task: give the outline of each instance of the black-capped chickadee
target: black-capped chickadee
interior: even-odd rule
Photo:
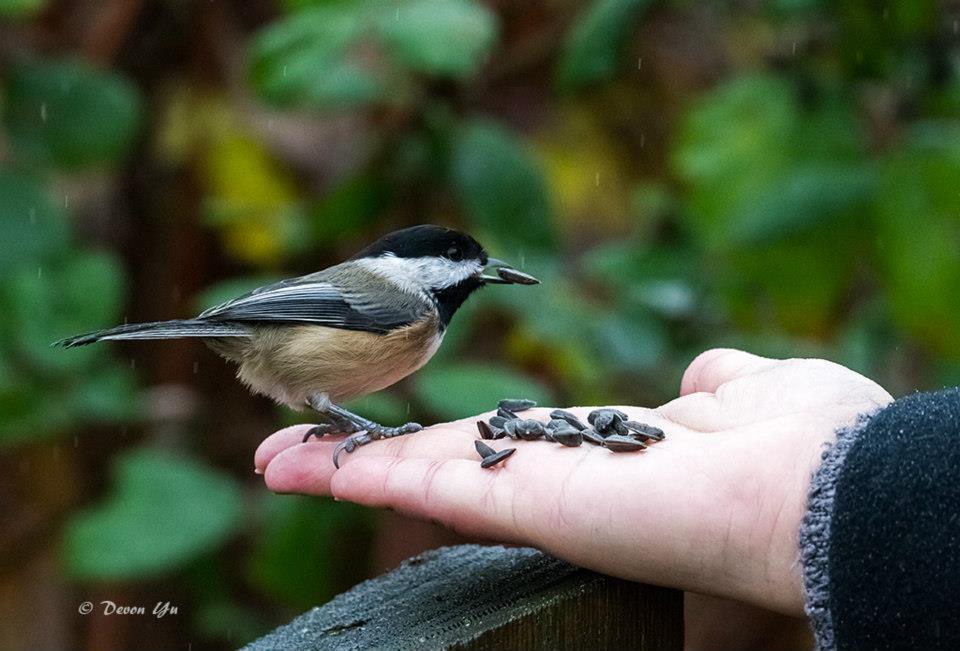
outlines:
[[[395,427],[383,426],[340,407],[338,403],[388,387],[423,366],[437,350],[453,314],[475,290],[487,284],[535,284],[539,281],[489,256],[476,240],[461,232],[433,225],[421,225],[390,233],[342,263],[308,275],[277,282],[207,310],[192,319],[130,324],[64,339],[55,344],[71,348],[105,340],[164,339],[199,336],[216,352],[239,365],[238,376],[251,390],[298,410],[309,404],[323,419],[304,439],[329,433],[351,434],[335,449],[335,465],[341,450],[350,451],[373,440],[422,430],[417,422]],[[483,274],[488,266],[496,267],[498,276]]]

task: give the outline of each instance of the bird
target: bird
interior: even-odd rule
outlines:
[[[539,284],[539,280],[489,255],[481,244],[465,232],[426,223],[388,233],[343,262],[313,273],[269,284],[204,311],[193,318],[122,325],[62,339],[53,345],[71,348],[101,341],[200,338],[220,356],[237,365],[237,376],[251,391],[298,410],[311,407],[321,421],[307,432],[303,442],[329,434],[347,434],[334,451],[334,465],[339,468],[339,454],[380,439],[421,431],[422,425],[412,422],[391,428],[342,408],[344,402],[388,387],[424,366],[438,349],[454,314],[475,291],[489,284]],[[490,268],[497,270],[495,276],[485,272]]]

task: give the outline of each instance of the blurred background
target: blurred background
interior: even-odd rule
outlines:
[[[427,221],[460,227],[544,282],[537,288],[481,292],[457,315],[440,353],[419,374],[350,406],[383,422],[434,422],[484,411],[503,396],[527,396],[548,404],[658,404],[675,396],[683,366],[707,346],[732,345],[770,356],[825,356],[875,378],[896,395],[960,381],[960,2],[552,0],[251,0],[0,0],[0,613],[0,648],[13,649],[235,648],[415,552],[456,539],[426,525],[328,500],[270,494],[251,470],[258,441],[282,425],[311,419],[247,395],[228,366],[197,341],[151,342],[61,350],[48,345],[63,336],[120,323],[183,317],[272,279],[314,271],[344,258],[387,230]],[[178,609],[161,617],[81,616],[79,603],[103,601]]]

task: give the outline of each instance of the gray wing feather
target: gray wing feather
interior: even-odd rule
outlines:
[[[283,281],[254,291],[201,313],[198,318],[208,321],[257,322],[261,323],[280,322],[312,323],[337,328],[383,333],[414,321],[423,313],[414,297],[403,295],[399,288],[381,278],[366,278],[366,287],[371,288],[380,300],[377,306],[340,287],[337,274],[321,273]]]

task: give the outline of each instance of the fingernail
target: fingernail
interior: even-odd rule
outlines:
[[[254,472],[255,474],[259,475],[263,475],[263,470],[260,469],[255,467]]]

